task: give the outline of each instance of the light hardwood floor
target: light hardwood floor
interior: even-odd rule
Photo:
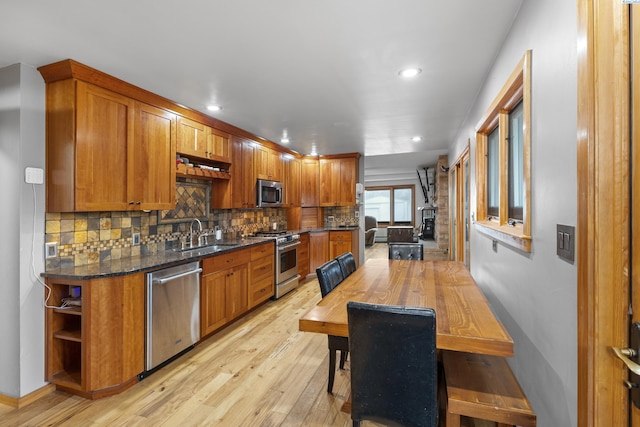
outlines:
[[[193,350],[119,395],[93,401],[56,391],[19,410],[0,403],[0,426],[351,426],[350,415],[339,411],[349,392],[349,361],[344,371],[336,370],[333,396],[327,393],[328,359],[327,339],[325,335],[299,332],[298,319],[321,299],[317,279],[310,276],[300,287],[276,301],[269,301],[252,312],[201,343]],[[387,244],[378,243],[366,250],[366,258],[387,256]],[[378,425],[366,422],[362,425],[373,426]]]

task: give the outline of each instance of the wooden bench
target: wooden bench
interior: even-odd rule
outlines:
[[[470,417],[497,422],[498,427],[515,426],[536,426],[536,416],[530,404],[507,362],[503,357],[485,355],[452,351],[442,351],[442,357],[447,396],[447,406],[446,427],[460,427],[460,416]]]

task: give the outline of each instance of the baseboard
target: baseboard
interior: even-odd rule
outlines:
[[[56,386],[52,384],[48,384],[44,386],[25,396],[18,398],[7,396],[0,393],[0,404],[7,405],[16,408],[21,408],[26,406],[34,402],[56,390]]]

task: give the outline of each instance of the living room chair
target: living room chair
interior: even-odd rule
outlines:
[[[340,255],[335,258],[338,262],[341,268],[344,278],[345,278],[352,274],[357,268],[355,258],[352,252],[346,252]]]
[[[377,226],[377,219],[372,216],[365,216],[365,246],[372,246],[375,241],[375,235],[378,229]]]
[[[349,350],[349,341],[347,337],[328,335],[329,363],[329,371],[327,392],[332,394],[335,374],[336,362],[336,352],[340,350],[340,369],[344,369],[344,364],[347,358]],[[320,287],[321,294],[323,298],[344,280],[344,276],[339,263],[336,258],[324,264],[316,269],[317,276]]]
[[[436,331],[436,318],[434,309],[370,304],[352,301],[347,303],[348,322],[351,358],[351,415],[354,427],[359,426],[361,421],[366,420],[384,424],[393,423],[408,426],[435,427],[438,425]]]
[[[421,260],[425,259],[424,258],[424,249],[422,243],[389,243],[389,259]]]

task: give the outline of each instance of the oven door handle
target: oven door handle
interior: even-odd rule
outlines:
[[[278,251],[283,251],[299,245],[300,245],[300,241],[293,243],[285,245],[286,246],[277,246]]]

